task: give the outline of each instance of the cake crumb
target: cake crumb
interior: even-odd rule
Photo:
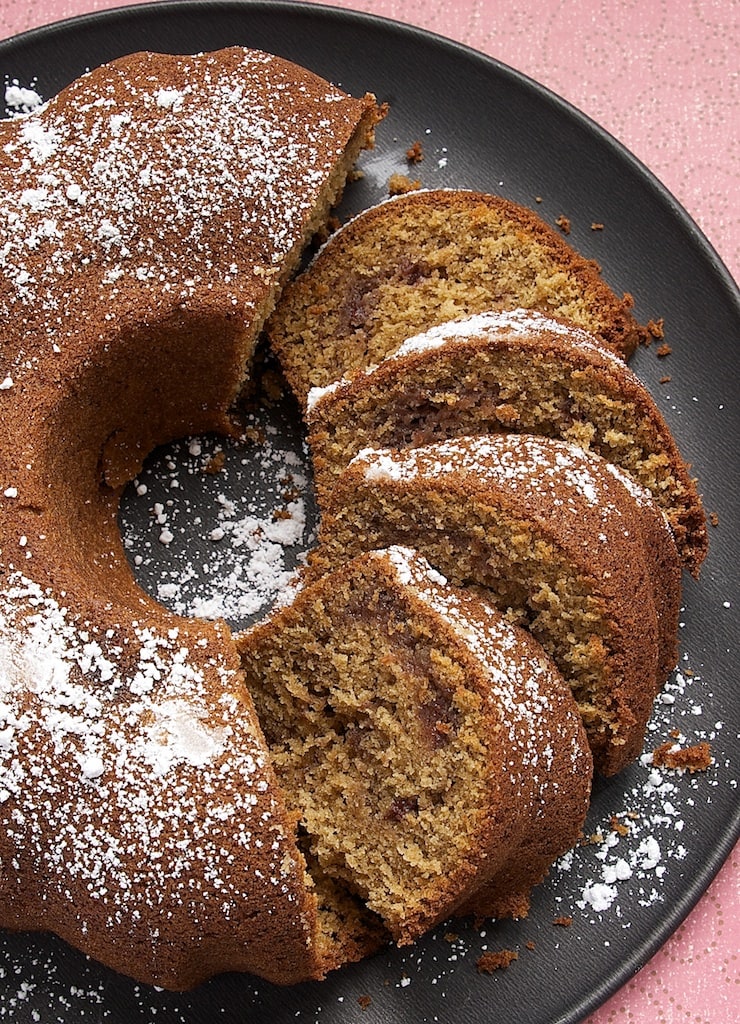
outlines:
[[[262,376],[261,381],[264,394],[273,401],[279,401],[283,396],[284,390],[282,377],[277,373],[268,370]]]
[[[416,140],[406,152],[406,158],[409,163],[414,164],[421,162],[424,158],[423,148],[421,142]]]
[[[665,384],[670,383],[672,379],[670,375],[665,375],[660,378],[659,381],[660,384]]]
[[[709,519],[710,523],[713,527],[717,527],[719,524],[719,516],[717,512],[710,512]]]
[[[219,450],[210,458],[203,468],[203,472],[209,475],[217,475],[223,470],[225,462],[225,453],[223,450]]]
[[[629,826],[620,820],[615,816],[610,819],[610,826],[613,832],[614,832],[621,836],[625,836],[629,834],[630,830]]]
[[[591,227],[591,231],[604,231],[604,224],[601,222],[592,222]]]
[[[664,343],[657,348],[656,353],[659,358],[662,358],[671,354],[672,348],[666,343]]]
[[[388,184],[388,191],[389,195],[400,195],[421,189],[421,181],[417,179],[413,180],[404,174],[398,173],[394,173],[389,177]]]
[[[265,432],[261,427],[251,426],[252,425],[246,427],[242,436],[242,440],[245,442],[251,442],[258,445],[262,445],[266,443],[267,439]]]
[[[556,918],[552,921],[553,925],[560,927],[571,927],[573,923],[573,917],[565,915]]]
[[[565,235],[569,235],[571,230],[571,219],[561,214],[555,221],[555,223]]]
[[[325,244],[328,240],[341,226],[341,222],[336,215],[332,215],[328,219],[326,223],[314,236],[313,242],[314,248],[318,248]]]
[[[536,949],[536,945],[534,941],[532,940],[528,940],[525,944],[526,949],[532,951]]]
[[[496,407],[495,412],[499,421],[506,426],[516,424],[520,418],[520,413],[518,409],[515,405],[508,403],[502,403]]]
[[[698,771],[706,771],[712,763],[710,743],[703,741],[689,747],[677,749],[675,743],[665,742],[654,750],[652,756],[652,762],[654,766],[680,770],[687,770],[691,773]]]
[[[491,974],[496,970],[508,968],[512,962],[518,959],[518,952],[508,949],[503,949],[496,952],[492,951],[484,953],[476,960],[476,968],[479,974]]]
[[[372,998],[368,995],[363,995],[358,997],[357,1001],[359,1005],[363,1011],[369,1008],[372,1003]]]
[[[656,320],[651,319],[647,322],[646,328],[650,336],[656,339],[664,339],[664,318],[660,318]]]

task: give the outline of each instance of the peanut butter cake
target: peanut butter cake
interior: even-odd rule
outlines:
[[[289,285],[266,329],[297,399],[304,405],[311,387],[324,387],[353,372],[377,364],[411,336],[437,324],[490,309],[530,308],[567,319],[599,336],[614,351],[627,358],[647,336],[632,314],[630,297],[617,297],[603,280],[595,263],[577,254],[559,234],[528,209],[497,196],[458,190],[409,192],[365,211],[333,235],[305,272]]]
[[[230,430],[229,408],[247,376],[255,338],[307,242],[324,221],[380,114],[372,96],[355,100],[313,74],[276,56],[236,48],[193,57],[136,54],[86,74],[37,111],[2,123],[0,235],[0,694],[0,927],[52,930],[85,952],[136,979],[174,988],[188,987],[219,971],[244,969],[283,983],[316,977],[376,946],[378,925],[346,895],[316,895],[272,769],[227,627],[179,619],[145,596],[132,580],[116,522],[119,491],[155,444],[187,433]]]
[[[608,775],[619,771],[639,753],[654,696],[677,660],[677,624],[680,594],[680,565],[669,529],[649,495],[608,462],[562,441],[525,435],[492,435],[481,438],[462,438],[398,452],[372,449],[359,453],[339,478],[325,509],[313,565],[316,572],[360,551],[395,544],[412,544],[453,583],[485,588],[486,598],[532,632],[555,661],[572,688],[586,726],[597,769]]]
[[[588,804],[592,764],[578,712],[568,688],[537,642],[470,593],[452,587],[412,550],[397,548],[362,555],[299,592],[293,603],[239,638],[240,653],[274,766],[292,812],[299,818],[307,861],[363,899],[399,943],[406,943],[454,913],[521,915],[527,912],[531,887],[541,881],[558,852],[572,848],[579,834]]]
[[[307,420],[318,494],[328,493],[336,477],[358,451],[366,447],[407,448],[453,437],[512,432],[559,437],[595,452],[629,473],[649,492],[667,516],[684,563],[696,576],[707,549],[706,521],[699,495],[668,427],[649,391],[629,368],[590,333],[537,312],[522,309],[504,312],[486,312],[435,327],[411,338],[377,366],[309,393]]]

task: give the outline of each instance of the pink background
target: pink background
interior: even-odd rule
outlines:
[[[502,60],[559,93],[617,137],[658,176],[699,225],[737,281],[740,276],[740,218],[737,200],[740,172],[740,2],[733,0],[353,0],[334,0],[334,5],[367,11],[433,30]],[[736,1024],[740,1019],[740,976],[737,951],[740,944],[740,852],[737,847],[694,912],[640,973],[590,1018],[588,1024]],[[120,0],[0,0],[0,38],[76,14],[122,5]]]

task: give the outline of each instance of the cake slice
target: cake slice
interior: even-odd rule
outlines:
[[[333,235],[306,271],[289,285],[266,330],[296,397],[304,406],[311,387],[323,387],[355,371],[377,363],[399,347],[407,337],[440,323],[489,309],[531,308],[568,319],[600,336],[612,350],[627,358],[647,335],[631,313],[631,298],[617,296],[602,278],[595,263],[582,257],[555,231],[530,210],[500,197],[467,190],[412,191],[365,211]]]
[[[495,432],[516,432],[559,437],[591,450],[630,473],[665,512],[684,564],[696,576],[707,549],[706,522],[701,500],[667,424],[647,388],[625,364],[589,332],[534,311],[521,309],[507,312],[486,312],[440,325],[411,338],[377,366],[310,393],[307,416],[317,491],[321,499],[353,456],[364,447],[405,448],[454,437]]]
[[[464,906],[467,913],[526,914],[531,887],[541,881],[553,860],[577,841],[588,805],[592,763],[579,716],[568,688],[537,642],[471,594],[453,588],[412,550],[397,548],[364,554],[300,591],[292,604],[240,638],[242,662],[286,802],[300,822],[308,864],[360,898],[382,920],[397,943],[408,943]]]
[[[361,551],[394,544],[412,544],[453,583],[485,588],[485,598],[530,630],[552,657],[571,686],[584,721],[598,770],[611,775],[630,763],[640,751],[653,699],[677,659],[677,623],[680,595],[680,563],[665,519],[647,494],[605,460],[559,440],[521,435],[493,435],[482,438],[461,438],[404,451],[368,450],[358,454],[340,477],[325,508],[314,564],[317,571]]]

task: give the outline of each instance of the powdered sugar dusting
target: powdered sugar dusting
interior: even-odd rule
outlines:
[[[546,896],[555,891],[560,911],[574,914],[577,926],[587,920],[586,944],[594,956],[613,939],[612,924],[628,933],[643,912],[666,899],[691,862],[692,837],[689,820],[696,806],[706,805],[724,789],[737,787],[726,761],[706,775],[696,776],[652,768],[648,755],[625,778],[625,785],[603,798],[592,822],[592,832],[601,827],[609,839],[580,847],[564,859],[546,885]],[[56,944],[39,952],[31,936],[19,957],[12,946],[9,959],[0,968],[0,1017],[14,1019],[26,1012],[31,1020],[119,1020],[118,999],[124,999],[149,1019],[156,1020],[160,1014],[184,1022],[213,1011],[212,995],[171,995],[116,979],[115,996],[107,973],[102,979],[85,959]],[[500,945],[506,922],[479,931],[455,924],[455,936],[444,927],[409,951],[397,951],[385,967],[388,988],[395,990],[397,1012],[417,1012],[419,987],[423,982],[426,998],[439,997],[440,1021],[451,1004],[445,982],[463,969],[463,984],[474,978],[473,959],[480,949]],[[651,728],[658,739],[664,739],[669,728],[690,723],[678,742],[690,742],[700,736],[715,740],[723,728],[720,722],[708,724],[712,700],[710,682],[679,671],[669,685]],[[325,986],[315,998],[303,994],[298,1004],[287,990],[281,997],[287,1010],[298,1018],[333,1019],[335,990]],[[582,934],[572,937],[562,930],[562,940],[552,952],[540,939],[529,970],[540,971],[545,956],[572,962],[573,952],[581,950]],[[248,1006],[262,1009],[263,992],[246,978],[239,988],[238,1010],[221,1007],[222,1016],[240,1020]],[[344,1014],[364,982],[346,979],[338,999]],[[535,918],[517,924],[512,943],[535,935]],[[84,201],[84,191],[74,182],[67,187],[69,201]],[[611,832],[611,812],[629,829],[625,836]],[[101,763],[92,757],[81,768],[95,778]],[[13,737],[14,725],[0,731],[0,748]],[[124,269],[116,266],[109,271],[109,284],[120,278]],[[7,487],[6,496],[17,497],[17,488]],[[580,903],[575,908],[571,889],[575,888]],[[736,747],[737,737],[730,737],[730,744]],[[597,913],[594,902],[604,907]]]
[[[0,216],[0,269],[12,286],[5,294],[2,316],[18,318],[17,310],[31,308],[53,325],[53,342],[62,349],[76,340],[92,301],[103,304],[101,329],[116,320],[132,292],[149,291],[151,302],[186,303],[200,290],[219,289],[225,301],[248,313],[279,272],[288,253],[301,239],[303,224],[343,146],[342,132],[348,137],[358,111],[357,102],[322,82],[313,89],[276,57],[261,52],[233,48],[228,59],[208,55],[166,58],[171,84],[162,84],[158,57],[136,56],[132,64],[100,69],[72,84],[62,95],[39,107],[31,90],[10,84],[5,99],[24,112],[4,125],[4,199]],[[28,371],[22,336],[18,340],[17,376]],[[84,271],[85,290],[71,283]],[[187,148],[176,142],[187,137]]]
[[[16,80],[6,84],[4,97],[6,107],[15,114],[28,113],[38,110],[43,104],[43,100],[40,94],[34,89],[29,87],[21,86],[19,82]]]
[[[402,451],[364,449],[356,455],[350,464],[362,467],[366,481],[385,480],[401,482],[419,477],[433,479],[464,475],[481,482],[499,483],[522,495],[550,492],[554,503],[575,513],[585,505],[600,512],[604,519],[620,518],[620,512],[607,485],[609,480],[616,480],[645,506],[653,503],[649,494],[617,470],[610,470],[606,481],[601,475],[603,467],[610,464],[570,443],[528,435],[507,434],[449,440]]]
[[[341,390],[349,385],[349,381],[344,378],[324,387],[312,387],[309,391],[306,401],[306,410],[309,417],[316,406],[320,402],[327,396]]]
[[[269,891],[294,915],[296,867],[291,838],[282,830],[280,809],[269,786],[266,759],[251,707],[240,694],[239,675],[216,631],[175,623],[164,634],[145,620],[89,626],[26,575],[14,573],[0,598],[0,804],[10,809],[3,828],[16,854],[2,865],[3,890],[11,899],[19,886],[33,902],[29,879],[44,878],[40,899],[50,912],[80,891],[92,900],[75,899],[82,933],[95,927],[119,929],[134,941],[151,944],[183,926],[197,934],[199,920],[221,928],[251,896],[255,883]],[[167,913],[151,916],[166,901]]]
[[[686,819],[696,801],[712,802],[712,791],[719,783],[715,763],[702,773],[654,766],[652,750],[670,734],[679,748],[699,742],[715,742],[724,725],[719,721],[706,728],[687,721],[693,714],[692,691],[704,687],[701,677],[685,670],[686,657],[682,666],[674,672],[656,706],[649,726],[645,752],[624,777],[625,784],[610,813],[600,821],[592,820],[588,843],[564,856],[554,868],[554,889],[557,901],[595,925],[602,921],[618,921],[625,930],[631,927],[633,909],[651,907],[666,900],[665,883],[675,871],[683,872],[682,864],[690,854],[691,831]]]
[[[554,319],[534,310],[518,308],[510,311],[488,311],[438,325],[407,339],[389,358],[399,359],[413,353],[428,351],[444,346],[448,342],[476,340],[485,337],[494,338],[498,335],[526,336],[533,334],[544,334],[565,337],[573,344],[600,355],[605,355],[613,361],[615,365],[624,366],[624,362],[602,345],[587,331]]]
[[[176,613],[206,619],[222,619],[241,628],[260,620],[268,611],[289,601],[297,585],[299,571],[315,538],[318,517],[312,499],[308,462],[302,443],[275,414],[275,409],[263,406],[251,414],[241,442],[229,442],[211,437],[194,438],[170,446],[149,462],[124,498],[121,519],[124,545],[135,572],[157,599]]]

